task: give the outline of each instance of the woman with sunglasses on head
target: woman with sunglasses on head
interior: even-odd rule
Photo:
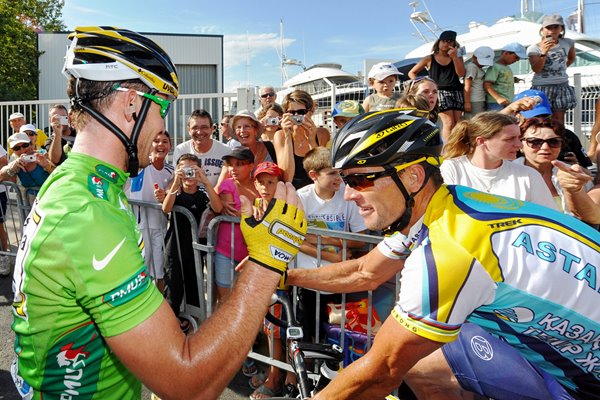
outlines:
[[[517,159],[513,162],[531,167],[540,173],[547,187],[550,191],[558,210],[568,213],[568,209],[565,205],[563,191],[558,181],[557,175],[558,169],[552,165],[552,161],[557,160],[560,153],[565,142],[564,126],[559,122],[550,118],[533,117],[526,120],[521,126],[521,141],[523,142],[522,153],[524,156]]]
[[[278,165],[283,173],[284,181],[291,182],[296,189],[300,188],[312,183],[312,181],[304,169],[302,164],[304,157],[310,150],[319,146],[324,146],[330,141],[330,132],[325,128],[317,127],[312,118],[315,107],[312,97],[306,92],[302,90],[295,90],[285,96],[282,105],[284,112],[281,122],[281,130],[277,131],[273,141],[277,155]]]
[[[543,18],[540,34],[541,38],[540,42],[532,45],[527,50],[527,55],[534,74],[531,89],[542,90],[550,101],[554,119],[564,124],[564,117],[565,111],[574,107],[577,101],[573,87],[569,85],[569,80],[566,68],[575,61],[576,53],[573,40],[565,38],[565,28],[562,16],[558,15],[548,15]]]
[[[516,158],[518,151],[522,145],[519,139],[520,133],[516,118],[495,112],[483,112],[468,121],[460,121],[453,130],[449,140],[444,147],[444,161],[440,168],[445,184],[454,184],[470,187],[484,192],[532,202],[553,208],[557,208],[548,189],[537,172],[531,168],[510,162]]]
[[[435,124],[438,120],[439,107],[438,102],[438,86],[430,77],[422,76],[405,82],[404,87],[403,96],[405,99],[410,96],[417,96],[425,98],[428,102],[429,120]],[[413,106],[418,108],[415,103]],[[398,101],[396,105],[398,108]]]
[[[440,117],[442,124],[442,137],[446,142],[454,125],[461,119],[464,108],[464,87],[460,80],[465,74],[465,69],[462,57],[459,51],[460,46],[456,39],[457,34],[453,31],[445,31],[440,34],[439,38],[434,44],[432,50],[432,54],[427,56],[422,59],[410,70],[408,74],[411,79],[415,79],[420,71],[427,67],[430,77],[437,83],[439,90],[438,96],[439,100]]]

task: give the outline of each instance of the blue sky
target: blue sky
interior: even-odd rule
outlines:
[[[281,85],[279,20],[283,18],[287,58],[299,59],[307,66],[323,62],[334,62],[342,64],[344,70],[353,73],[363,70],[364,60],[371,58],[394,61],[402,59],[408,51],[423,43],[413,35],[415,31],[408,19],[413,9],[408,5],[409,0],[378,2],[351,0],[340,1],[320,0],[285,1],[263,0],[259,1],[245,0],[147,0],[143,1],[107,0],[65,0],[63,18],[69,30],[79,25],[111,25],[142,32],[213,34],[224,35],[225,91],[244,85]],[[430,0],[426,2],[436,23],[443,29],[451,29],[461,33],[468,31],[468,22],[475,21],[490,25],[501,17],[520,14],[520,0],[493,1],[487,0],[454,1],[442,0]],[[545,13],[559,13],[565,17],[576,9],[576,0],[545,0],[536,2],[536,10]],[[588,14],[587,27],[600,26],[600,1],[591,1],[586,10]],[[300,67],[287,67],[290,77],[301,71]]]

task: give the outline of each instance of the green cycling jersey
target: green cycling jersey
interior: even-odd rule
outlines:
[[[118,335],[131,329],[150,317],[164,300],[147,275],[142,254],[143,242],[127,199],[122,189],[128,174],[96,159],[79,153],[71,153],[68,159],[45,182],[24,225],[23,236],[17,255],[14,278],[15,296],[13,306],[16,359],[11,369],[15,384],[23,397],[37,399],[128,399],[141,397],[141,385],[111,351],[103,338]]]

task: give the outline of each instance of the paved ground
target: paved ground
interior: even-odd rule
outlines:
[[[11,277],[0,277],[0,400],[21,400],[14,386],[10,374],[10,364],[14,357],[13,347],[14,343],[14,335],[10,327],[12,320],[12,315],[10,309],[12,301]],[[219,398],[225,400],[247,399],[251,391],[247,383],[248,379],[240,372],[232,381],[229,386]],[[142,398],[146,400],[150,399],[150,392],[145,389]]]

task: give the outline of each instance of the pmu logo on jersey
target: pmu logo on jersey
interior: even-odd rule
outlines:
[[[72,330],[61,338],[56,344],[49,349],[46,361],[44,377],[42,384],[50,398],[69,399],[91,399],[96,391],[101,361],[105,353],[102,340],[94,324],[89,322]]]
[[[118,179],[118,175],[116,171],[104,165],[100,164],[95,167],[96,171],[101,177],[110,181],[113,183],[116,183]]]
[[[91,173],[88,177],[88,189],[95,197],[107,200],[107,190],[108,186],[107,182],[102,179],[98,176]]]
[[[145,290],[149,283],[149,280],[147,274],[146,267],[144,266],[126,282],[119,286],[119,287],[103,296],[103,302],[114,306],[118,306],[127,302],[136,297]]]

